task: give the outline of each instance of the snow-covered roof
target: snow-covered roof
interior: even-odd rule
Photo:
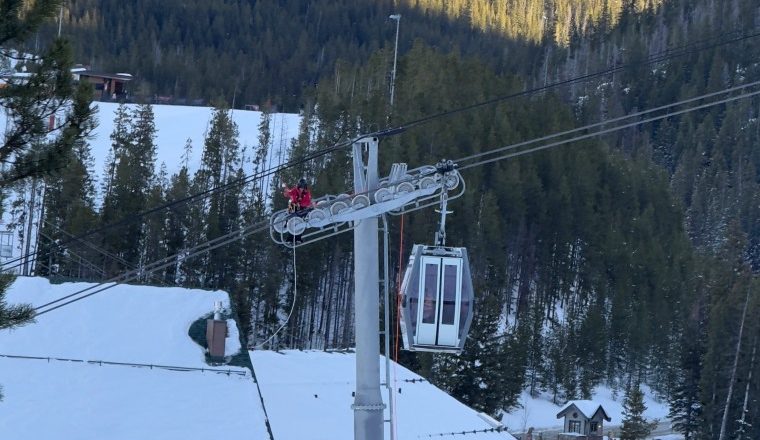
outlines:
[[[596,413],[601,410],[603,416],[607,422],[611,420],[602,406],[602,405],[597,402],[590,400],[572,400],[565,404],[557,415],[557,418],[562,418],[573,406],[582,414],[589,419],[593,418]]]
[[[352,393],[355,389],[355,354],[342,352],[306,351],[251,351],[250,356],[260,388],[274,438],[278,440],[353,440],[353,426]],[[513,436],[503,431],[499,433],[493,425],[496,421],[489,417],[480,417],[478,412],[466,406],[414,373],[392,362],[391,377],[396,398],[395,416],[397,439],[410,439],[457,435],[466,432],[466,438],[481,440],[495,439],[514,440]],[[379,358],[381,377],[385,379],[385,360]],[[386,389],[382,388],[382,396],[387,405],[388,395]],[[386,422],[384,430],[388,439],[390,427]],[[385,419],[389,418],[389,412],[386,408]]]
[[[4,437],[19,439],[57,438],[102,439],[160,438],[165,439],[208,438],[268,438],[263,410],[251,373],[240,367],[209,367],[204,360],[204,350],[188,336],[190,324],[212,311],[216,300],[228,307],[229,301],[226,292],[122,285],[38,317],[37,322],[11,331],[0,331],[0,379],[4,395],[0,420]],[[66,283],[52,286],[46,279],[19,277],[8,291],[7,303],[29,303],[37,306],[87,287],[92,283]],[[230,328],[231,337],[227,341],[236,351],[240,349],[236,328]],[[186,369],[126,366],[117,362],[181,367]],[[233,374],[218,373],[212,369],[231,369]],[[38,359],[4,356],[17,355],[44,358]]]
[[[11,72],[5,73],[4,72],[3,77],[7,79],[27,79],[31,77],[32,77],[33,73],[24,71],[25,72]]]
[[[99,78],[116,79],[126,81],[132,80],[132,75],[123,73],[119,73],[115,74],[103,72],[98,72],[90,70],[83,71],[77,72],[80,76],[85,76]]]

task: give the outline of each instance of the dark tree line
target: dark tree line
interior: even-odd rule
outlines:
[[[633,14],[656,7],[662,0],[571,0],[531,1],[449,0],[401,1],[251,0],[217,1],[143,0],[131,3],[108,0],[75,0],[65,6],[63,29],[75,42],[77,60],[98,70],[128,71],[140,78],[140,85],[131,93],[144,96],[162,95],[187,100],[202,98],[208,101],[224,95],[229,105],[273,103],[292,112],[304,104],[302,92],[313,88],[323,77],[331,75],[336,61],[342,59],[364,62],[380,48],[392,48],[395,27],[388,14],[402,13],[400,49],[402,54],[411,48],[411,42],[419,39],[447,51],[458,50],[479,56],[498,70],[511,71],[516,68],[528,73],[537,61],[533,56],[538,45],[555,43],[564,46],[596,31],[606,32],[618,24],[623,11]],[[50,25],[46,35],[55,35],[58,27]]]

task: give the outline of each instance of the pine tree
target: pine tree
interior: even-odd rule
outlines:
[[[229,109],[223,106],[219,106],[214,109],[209,130],[205,140],[202,158],[202,166],[195,177],[195,187],[202,191],[229,184],[225,190],[212,192],[203,209],[205,222],[203,236],[205,240],[212,240],[231,233],[241,227],[241,204],[243,185],[231,182],[240,180],[243,176],[237,125],[232,119]],[[204,285],[211,288],[234,287],[233,281],[236,275],[235,267],[239,262],[240,242],[235,242],[222,249],[218,248],[210,252],[204,265]]]
[[[57,274],[81,278],[91,278],[98,279],[101,275],[97,268],[99,250],[87,240],[77,240],[72,242],[71,237],[85,233],[96,225],[95,198],[95,188],[91,170],[93,160],[88,142],[79,141],[72,152],[72,158],[66,168],[54,172],[45,180],[44,217],[41,223],[41,240],[38,246],[40,268],[36,270],[38,274],[51,274],[56,267]],[[63,258],[63,253],[68,250],[59,248],[57,242],[68,242],[67,248],[74,248],[79,258],[76,262]]]
[[[7,274],[0,274],[0,330],[11,329],[33,322],[34,315],[34,311],[31,305],[24,304],[18,305],[7,305],[5,297],[8,287],[16,280],[14,276]]]
[[[258,147],[256,149],[252,160],[254,175],[260,175],[268,169],[266,160],[268,155],[272,155],[271,149],[272,145],[272,136],[270,126],[272,120],[271,115],[268,111],[261,112],[261,119],[259,125]],[[267,187],[261,183],[270,180],[270,176],[254,180],[252,190],[255,197],[263,200],[266,193]]]
[[[143,267],[148,264],[162,259],[168,255],[167,242],[167,231],[168,223],[165,217],[161,215],[153,215],[145,218],[143,230],[143,236],[140,248],[141,253],[139,267]],[[146,206],[150,207],[163,205],[166,201],[166,192],[168,188],[168,180],[167,176],[166,165],[162,163],[158,173],[153,180],[149,183],[150,187],[146,201]],[[163,283],[164,278],[163,271],[158,274],[147,276],[143,279],[146,281],[153,279]]]
[[[129,217],[146,209],[148,196],[152,188],[151,184],[154,180],[154,166],[156,151],[155,141],[156,131],[152,106],[148,104],[140,104],[129,113],[125,106],[121,105],[117,111],[114,130],[111,136],[113,151],[113,161],[110,165],[113,175],[106,190],[101,217],[101,222],[106,225],[120,221],[125,221],[119,228],[119,233],[107,235],[104,239],[106,249],[117,255],[131,267],[140,264],[140,250],[145,231],[142,222],[128,220]],[[119,265],[111,264],[107,270],[111,274],[121,271]]]
[[[702,406],[699,398],[700,394],[699,386],[700,382],[702,349],[702,338],[696,337],[693,329],[685,332],[680,353],[680,362],[678,376],[675,389],[669,400],[670,408],[668,416],[672,421],[672,425],[674,430],[684,435],[685,440],[691,440],[695,438],[701,424],[701,414]]]
[[[28,304],[22,304],[8,305],[5,298],[7,289],[14,281],[15,277],[9,274],[0,274],[0,330],[12,329],[18,327],[34,322],[34,310],[32,306]],[[0,385],[0,403],[3,399],[2,388]]]
[[[104,199],[102,211],[103,222],[107,222],[115,220],[114,206],[111,206],[116,202],[113,198],[113,187],[116,176],[116,170],[119,163],[125,155],[125,150],[127,150],[132,143],[130,132],[132,124],[132,118],[128,109],[125,104],[121,103],[117,108],[115,114],[113,132],[110,134],[111,144],[105,164],[103,173],[104,177],[101,189]]]
[[[22,81],[11,80],[0,91],[0,106],[6,111],[9,124],[0,148],[0,162],[13,165],[0,172],[0,185],[5,185],[34,176],[45,175],[65,167],[74,144],[86,137],[93,128],[92,88],[83,82],[76,86],[69,70],[73,67],[71,48],[68,42],[57,38],[43,54],[36,57],[34,62],[26,63],[31,75]],[[46,19],[56,16],[60,0],[47,0],[31,2],[23,0],[9,0],[0,3],[0,16],[4,17],[0,29],[0,46],[21,45]]]
[[[626,394],[623,406],[623,423],[621,429],[621,440],[644,440],[650,433],[655,426],[644,418],[643,414],[646,409],[643,398],[643,393],[638,385],[631,386]]]
[[[33,63],[29,65],[31,76],[20,82],[11,81],[0,90],[0,105],[6,113],[8,124],[0,150],[0,160],[5,165],[0,173],[0,189],[5,190],[12,183],[36,176],[44,175],[64,167],[74,145],[86,137],[92,128],[94,111],[91,107],[92,89],[86,84],[74,85],[70,70],[73,64],[70,45],[64,40],[58,39]],[[32,2],[21,0],[8,0],[0,3],[0,46],[21,45],[42,26],[45,21],[56,15],[61,2],[57,0],[43,0]],[[11,277],[3,275],[0,279],[0,329],[20,326],[33,321],[33,312],[30,306],[24,305],[7,306],[4,301],[5,291],[12,281]],[[48,125],[50,115],[62,116],[52,128]],[[41,139],[45,142],[32,142]]]
[[[191,224],[191,214],[194,205],[179,202],[189,197],[192,183],[189,174],[188,163],[192,148],[192,142],[188,138],[182,157],[182,166],[177,174],[173,175],[170,180],[169,187],[166,191],[166,202],[173,204],[167,214],[165,222],[166,232],[165,238],[167,255],[176,255],[176,263],[165,270],[165,281],[169,284],[184,284],[185,278],[181,270],[182,250],[186,248],[188,239],[189,228]]]

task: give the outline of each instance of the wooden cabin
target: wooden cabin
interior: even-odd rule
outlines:
[[[564,430],[558,435],[558,440],[602,440],[603,436],[603,424],[612,420],[601,405],[590,400],[575,400],[567,402],[560,412],[557,414],[557,418],[564,418]]]

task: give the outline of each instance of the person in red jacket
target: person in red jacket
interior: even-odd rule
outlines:
[[[288,212],[293,215],[304,217],[312,208],[311,194],[308,187],[306,180],[302,178],[295,187],[289,189],[284,182],[282,183],[283,193],[288,199]],[[301,243],[302,239],[301,235],[291,236],[289,234],[287,240],[296,243]]]
[[[284,195],[289,198],[288,207],[288,211],[291,213],[295,213],[298,215],[305,215],[305,212],[301,213],[303,211],[311,208],[311,195],[306,180],[302,178],[294,188],[288,188],[286,184],[282,182],[282,186],[284,190]]]

